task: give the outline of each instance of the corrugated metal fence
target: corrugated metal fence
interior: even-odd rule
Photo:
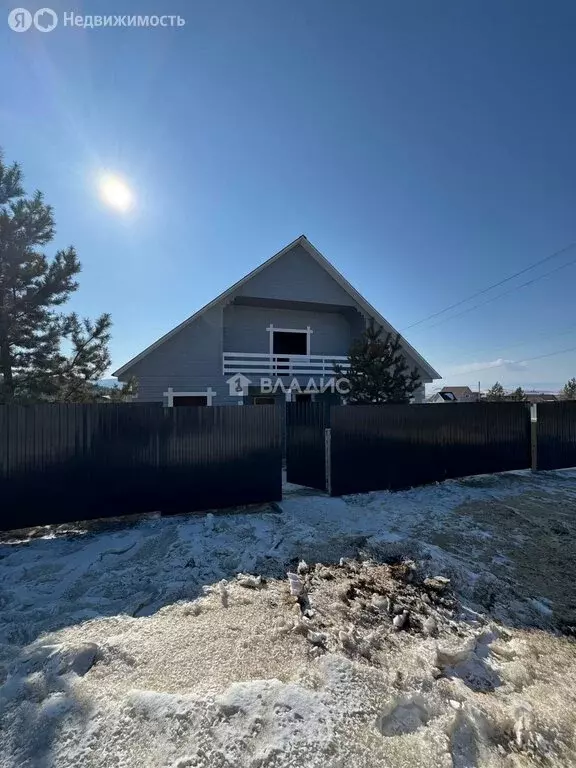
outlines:
[[[79,405],[0,406],[0,530],[13,528],[149,511],[184,512],[277,500],[281,499],[282,409],[270,406],[163,408],[156,405]],[[287,480],[319,489],[328,488],[332,495],[407,487],[469,475],[531,467],[530,411],[524,403],[453,403],[445,405],[332,406],[319,403],[287,405]],[[576,466],[576,402],[538,404],[536,429],[537,469],[549,469]],[[325,429],[330,426],[329,451],[326,455]]]
[[[539,470],[546,470],[576,466],[576,401],[543,402],[537,405],[537,432],[536,465]]]
[[[286,444],[287,478],[288,482],[325,490],[326,485],[325,429],[330,426],[330,404],[321,402],[313,403],[296,403],[286,403]]]
[[[462,476],[529,468],[531,463],[529,409],[522,403],[454,403],[447,405],[389,405],[345,406],[333,409],[331,417],[331,494],[336,495],[382,489],[398,489]]]
[[[0,528],[4,530],[27,526],[150,511],[185,512],[281,499],[281,420],[279,409],[254,406],[168,409],[142,405],[50,405],[0,406]]]

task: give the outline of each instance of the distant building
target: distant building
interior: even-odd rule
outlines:
[[[427,399],[428,403],[461,402],[478,402],[480,399],[480,394],[471,390],[468,386],[447,386]]]
[[[532,404],[536,403],[551,402],[555,402],[559,399],[558,396],[550,393],[525,392],[525,401]]]

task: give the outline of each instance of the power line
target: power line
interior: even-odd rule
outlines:
[[[478,296],[482,295],[499,286],[535,268],[540,265],[549,261],[559,256],[572,248],[576,245],[576,241],[555,252],[519,271],[507,277],[502,280],[491,285],[486,288],[476,292],[465,298],[412,324],[401,330],[403,332],[445,313],[457,307]]]
[[[563,354],[574,351],[576,351],[576,347],[573,347],[561,350],[536,356],[519,361],[517,364],[520,364]],[[470,370],[469,374],[453,374],[456,375],[471,375],[488,370],[494,370],[509,363],[511,361],[504,361],[496,365],[488,366],[484,368]]]
[[[534,335],[528,339],[494,347],[471,350],[469,347],[456,349],[456,352],[464,352],[474,355],[510,349],[525,345],[531,343],[535,340],[542,338],[549,339],[567,335],[576,331],[576,325],[573,325],[560,332],[554,334],[552,338],[549,332],[542,333]]]
[[[430,330],[444,323],[455,319],[476,309],[499,299],[515,291],[528,286],[542,279],[576,263],[576,258],[559,266],[522,284],[515,286],[502,293],[488,299],[451,316],[443,319],[438,322],[428,326],[426,330]]]

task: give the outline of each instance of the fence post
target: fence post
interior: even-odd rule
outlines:
[[[326,482],[325,485],[328,495],[331,495],[331,429],[327,427],[324,431],[325,447],[325,478]]]
[[[534,472],[538,471],[537,448],[538,414],[538,407],[536,403],[534,403],[531,409],[530,417],[531,433],[531,471]]]

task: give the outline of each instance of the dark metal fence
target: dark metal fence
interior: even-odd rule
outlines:
[[[330,407],[328,403],[316,402],[318,403],[286,403],[286,446],[287,480],[292,483],[308,486],[322,490],[326,489],[325,429],[330,426]]]
[[[281,416],[278,409],[257,406],[168,409],[142,405],[51,405],[0,406],[0,529],[6,530],[21,527],[150,511],[185,512],[281,499]]]
[[[537,442],[536,467],[540,470],[546,470],[576,466],[576,401],[571,401],[541,403],[537,404]]]
[[[522,403],[454,403],[447,405],[390,405],[344,406],[332,408],[331,417],[331,495],[337,495],[383,489],[398,489],[462,476],[529,468],[531,461],[529,409]]]

